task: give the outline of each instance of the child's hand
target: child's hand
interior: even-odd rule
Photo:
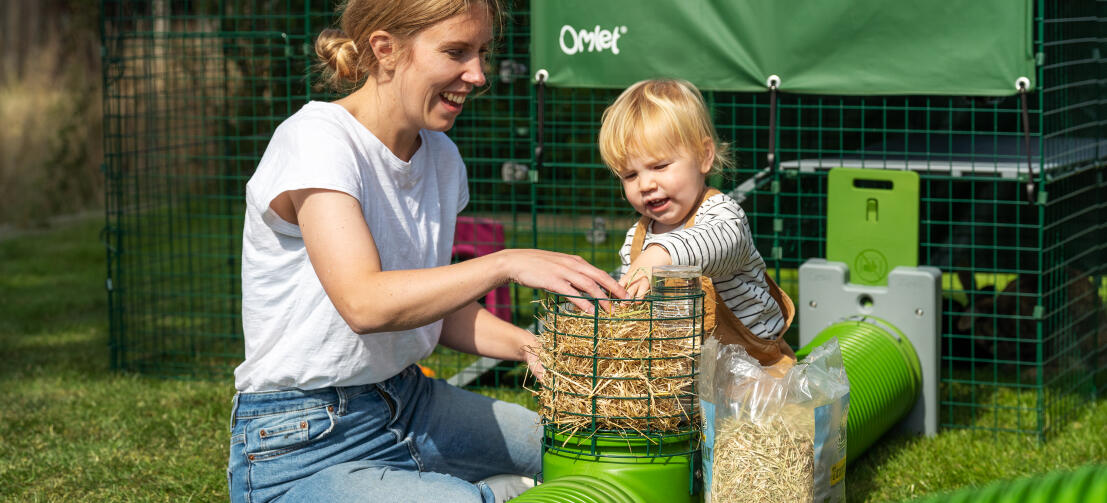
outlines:
[[[632,270],[628,270],[627,274],[620,280],[620,284],[626,289],[629,298],[637,299],[642,298],[647,294],[650,288],[651,280],[651,275],[648,269],[644,267],[636,267]]]
[[[767,373],[778,378],[783,378],[796,363],[795,357],[786,355],[780,358],[777,362],[771,365],[763,367]]]
[[[620,283],[628,291],[628,298],[642,298],[650,291],[652,270],[654,266],[672,265],[670,254],[661,245],[650,245],[630,264]]]

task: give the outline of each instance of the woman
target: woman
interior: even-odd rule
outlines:
[[[528,362],[539,377],[542,370],[525,349],[536,343],[533,335],[483,310],[475,301],[506,281],[572,295],[625,297],[626,291],[604,273],[577,257],[538,250],[506,250],[449,266],[455,218],[469,201],[464,166],[453,143],[445,135],[473,91],[486,83],[481,69],[500,11],[497,0],[349,0],[342,8],[341,30],[328,30],[319,36],[315,47],[338,83],[360,83],[356,90],[334,103],[310,102],[277,129],[247,189],[247,208],[243,239],[243,321],[247,358],[237,369],[228,478],[233,501],[496,501],[512,496],[480,480],[500,473],[531,477],[540,469],[539,433],[535,414],[519,406],[497,401],[424,377],[414,364],[438,344],[487,357]]]

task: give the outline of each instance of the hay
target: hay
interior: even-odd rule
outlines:
[[[814,418],[808,409],[785,411],[756,422],[734,416],[723,418],[716,423],[715,441],[712,460],[712,475],[708,502],[748,502],[755,503],[812,501],[814,484]]]
[[[543,328],[538,335],[541,346],[536,353],[548,373],[536,392],[542,415],[547,423],[565,432],[609,430],[643,432],[671,432],[687,429],[696,424],[695,399],[696,360],[699,355],[702,322],[695,320],[650,320],[650,302],[615,301],[610,312],[600,312],[595,316],[582,314],[567,306],[544,305]]]

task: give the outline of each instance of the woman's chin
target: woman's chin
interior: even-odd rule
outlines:
[[[456,116],[448,119],[441,118],[433,121],[429,121],[425,126],[425,129],[438,132],[447,132],[452,128],[455,122]]]

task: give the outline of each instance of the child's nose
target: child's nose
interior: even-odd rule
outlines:
[[[640,174],[638,177],[638,182],[639,190],[643,192],[647,192],[651,191],[656,188],[656,184],[652,177],[648,174]]]

